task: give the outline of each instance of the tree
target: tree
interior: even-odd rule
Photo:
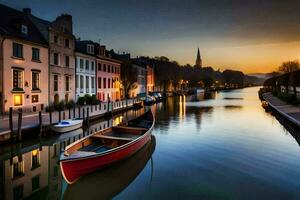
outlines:
[[[286,61],[288,62],[283,62],[279,67],[279,71],[285,73],[287,73],[295,71],[299,69],[299,65],[298,61]]]
[[[124,91],[125,98],[129,98],[130,91],[136,88],[137,86],[136,81],[137,83],[137,79],[138,73],[137,69],[133,67],[132,63],[129,61],[124,61],[121,66],[121,83],[123,87]]]

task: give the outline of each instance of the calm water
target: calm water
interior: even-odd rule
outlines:
[[[143,149],[129,159],[111,167],[84,177],[75,184],[68,186],[62,179],[57,163],[59,152],[66,145],[83,136],[83,132],[72,133],[71,137],[45,139],[36,144],[29,144],[3,148],[0,152],[2,179],[0,194],[4,194],[2,198],[10,199],[22,192],[22,196],[40,199],[112,199],[246,199],[300,199],[300,164],[299,131],[288,127],[289,131],[280,124],[275,117],[265,111],[262,107],[257,95],[258,88],[243,89],[206,95],[170,98],[164,103],[160,103],[154,106],[156,111],[156,124],[154,129],[152,142],[147,144]],[[124,117],[117,117],[112,121],[104,121],[94,124],[86,134],[120,122]],[[15,163],[20,163],[22,174],[13,179]],[[36,162],[34,156],[38,154],[39,166],[33,168],[32,164]],[[131,112],[126,117],[138,115],[141,111]],[[37,178],[39,183],[37,188]]]

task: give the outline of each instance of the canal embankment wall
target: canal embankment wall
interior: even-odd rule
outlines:
[[[295,125],[300,128],[300,106],[292,105],[285,102],[276,97],[271,93],[265,93],[261,95],[262,99],[269,103],[268,104],[268,105],[277,112]]]

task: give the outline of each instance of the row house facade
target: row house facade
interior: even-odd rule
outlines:
[[[76,74],[75,82],[76,92],[76,100],[77,102],[78,98],[83,96],[87,94],[91,95],[96,95],[96,59],[94,55],[95,53],[94,42],[90,41],[76,41],[75,55],[76,59],[75,64],[76,62],[76,70],[75,68]]]
[[[101,101],[116,101],[121,99],[120,85],[121,61],[111,58],[110,54],[106,50],[105,46],[101,46],[99,45],[100,44],[96,45],[96,63],[97,69],[96,67],[97,73],[96,72],[97,80],[96,78],[97,86],[97,98]]]
[[[49,50],[47,41],[43,37],[25,13],[13,9],[0,4],[0,53],[1,51],[0,60],[0,107],[1,113],[8,112],[10,107],[14,109],[21,108],[26,111],[36,111],[43,110],[48,104],[48,52]]]
[[[75,52],[74,54],[75,46],[75,37],[73,34],[73,27],[72,16],[67,14],[63,14],[57,17],[54,21],[50,22],[36,17],[32,15],[30,9],[27,8],[22,10],[28,15],[31,20],[43,35],[45,40],[49,43],[49,87],[49,98],[48,100],[51,105],[59,103],[61,101],[67,102],[71,100],[75,100]]]

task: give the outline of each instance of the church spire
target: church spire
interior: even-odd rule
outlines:
[[[201,69],[202,65],[202,60],[200,55],[200,51],[198,47],[198,49],[197,56],[195,65],[197,66],[195,67],[200,67]]]

